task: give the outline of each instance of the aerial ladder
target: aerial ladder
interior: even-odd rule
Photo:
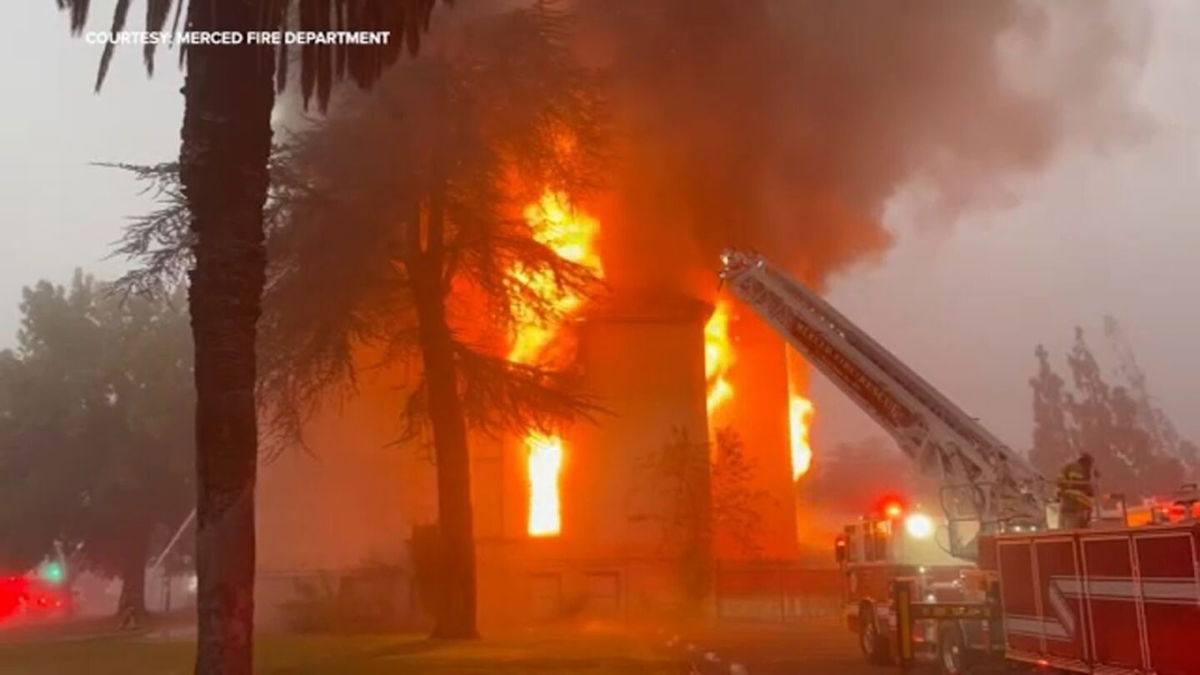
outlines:
[[[976,560],[979,535],[995,534],[1019,528],[1044,529],[1049,498],[1046,480],[990,432],[814,292],[755,253],[728,250],[722,254],[721,277],[736,295],[888,432],[902,451],[913,460],[921,472],[940,482],[942,507],[946,515],[950,554],[961,559]]]

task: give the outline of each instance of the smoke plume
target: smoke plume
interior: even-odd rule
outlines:
[[[815,284],[848,263],[884,252],[891,239],[881,220],[890,197],[907,188],[922,196],[928,218],[946,224],[965,208],[1003,204],[1012,180],[1045,165],[1061,147],[1075,140],[1107,142],[1135,128],[1137,118],[1123,88],[1136,73],[1145,46],[1144,16],[1128,4],[1082,0],[1038,4],[1016,1],[906,0],[898,3],[869,0],[577,0],[585,58],[608,74],[619,165],[604,216],[612,281],[630,287],[671,287],[705,297],[711,294],[718,251],[726,245],[757,248]]]

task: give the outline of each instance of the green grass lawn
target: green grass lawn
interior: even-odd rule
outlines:
[[[545,675],[632,673],[663,674],[680,672],[679,667],[654,654],[632,637],[616,635],[533,635],[468,643],[431,642],[419,636],[263,636],[256,641],[257,672],[296,675],[312,673],[422,675],[460,674]],[[191,674],[194,645],[190,640],[157,640],[150,637],[111,637],[47,640],[0,644],[0,675],[86,674],[91,675]]]

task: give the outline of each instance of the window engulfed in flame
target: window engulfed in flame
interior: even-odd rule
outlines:
[[[728,372],[733,363],[734,356],[729,336],[730,302],[727,298],[719,298],[711,316],[705,326],[704,333],[705,355],[705,368],[707,387],[707,409],[710,420],[718,408],[733,396],[734,390],[727,378]]]
[[[598,278],[604,275],[595,244],[599,222],[573,207],[566,193],[547,189],[538,201],[525,207],[523,215],[535,240],[549,247],[562,259],[588,267]],[[559,288],[550,270],[530,270],[518,266],[510,270],[512,278],[538,297],[552,305],[556,315],[552,320],[538,315],[528,307],[514,306],[518,327],[508,356],[511,361],[530,364],[538,360],[557,337],[563,321],[582,307],[584,299],[579,293]],[[530,431],[524,438],[529,494],[528,534],[537,538],[561,534],[561,504],[559,482],[565,455],[564,441],[560,436]]]
[[[524,438],[527,451],[527,465],[530,490],[528,534],[534,537],[557,536],[561,531],[561,507],[559,495],[559,478],[561,474],[564,459],[563,442],[560,436],[531,433]]]
[[[813,454],[810,437],[815,411],[814,403],[804,395],[808,389],[809,383],[808,366],[794,349],[785,346],[785,362],[787,374],[789,437],[793,481],[798,480],[810,470],[813,459]]]
[[[793,478],[797,480],[808,472],[812,461],[812,452],[809,441],[810,426],[814,410],[813,402],[795,393],[789,395],[789,420],[790,442]]]

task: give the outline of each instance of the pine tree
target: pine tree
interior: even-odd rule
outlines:
[[[1111,386],[1086,341],[1083,329],[1077,327],[1073,346],[1066,356],[1071,375],[1072,391],[1053,371],[1044,348],[1038,347],[1039,372],[1030,382],[1034,393],[1034,442],[1030,460],[1048,477],[1055,477],[1063,466],[1085,451],[1094,458],[1102,492],[1123,494],[1131,503],[1150,496],[1168,494],[1186,480],[1196,451],[1195,446],[1179,437],[1170,421],[1162,411],[1150,404],[1144,377],[1125,344],[1118,345],[1117,353],[1122,362],[1118,371],[1129,382],[1129,386]],[[1107,317],[1106,332],[1113,338],[1115,321]]]
[[[1054,475],[1062,465],[1071,460],[1078,453],[1069,426],[1065,382],[1053,369],[1049,362],[1048,353],[1042,345],[1038,345],[1035,354],[1039,363],[1037,375],[1029,381],[1033,394],[1033,406],[1034,428],[1031,461],[1044,475]]]
[[[1188,475],[1194,476],[1198,467],[1194,444],[1181,438],[1173,423],[1163,410],[1156,405],[1150,393],[1146,375],[1139,365],[1134,352],[1119,323],[1114,317],[1105,315],[1104,320],[1104,329],[1118,361],[1117,372],[1126,382],[1137,416],[1136,423],[1145,432],[1148,442],[1153,446],[1148,451],[1152,454],[1178,460],[1176,468],[1180,468]]]
[[[1103,478],[1103,491],[1136,494],[1138,490],[1136,472],[1131,454],[1117,443],[1118,436],[1112,402],[1112,391],[1086,341],[1083,329],[1076,326],[1074,344],[1067,358],[1076,394],[1068,394],[1068,404],[1079,451],[1091,454],[1098,472]]]
[[[136,619],[146,612],[143,590],[147,559],[156,534],[176,526],[193,505],[188,489],[193,485],[194,442],[190,433],[194,403],[188,318],[181,291],[165,299],[122,298],[108,292],[108,286],[78,272],[68,288],[43,281],[25,290],[17,350],[0,353],[0,533],[0,568],[27,569],[57,546],[73,553],[68,572],[87,569],[123,580],[117,611]]]

